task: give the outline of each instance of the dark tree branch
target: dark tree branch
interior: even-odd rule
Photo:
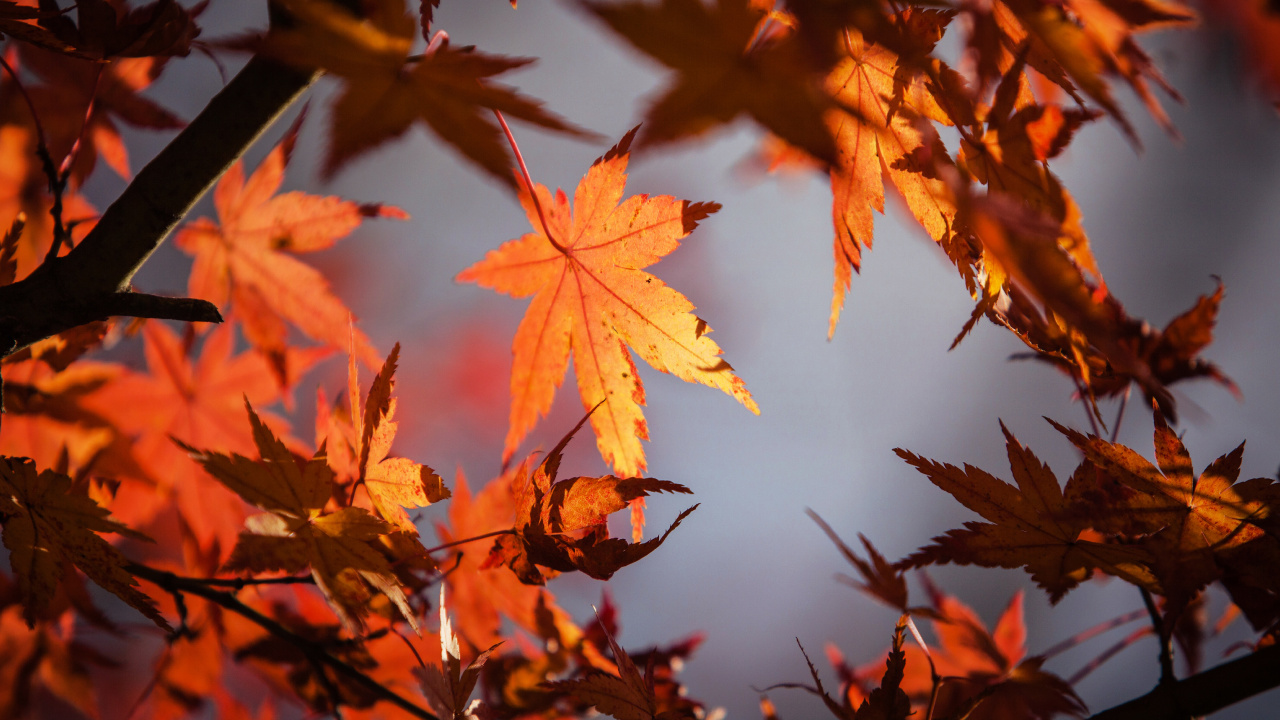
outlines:
[[[153,583],[171,594],[185,593],[201,597],[243,617],[258,625],[274,636],[291,644],[304,654],[308,661],[316,665],[330,668],[338,675],[345,677],[367,689],[375,697],[393,704],[415,717],[425,720],[439,720],[437,716],[418,706],[353,666],[334,656],[322,645],[299,635],[278,622],[243,603],[231,593],[211,588],[204,579],[188,578],[132,562],[126,569],[137,577]]]
[[[131,292],[117,292],[103,298],[99,306],[102,316],[124,316],[142,318],[177,320],[189,322],[201,322],[220,323],[223,319],[216,305],[205,300],[190,298],[178,298]]]
[[[1092,716],[1089,720],[1181,720],[1210,714],[1235,703],[1280,686],[1280,645],[1273,645],[1173,683],[1162,684],[1148,694]]]
[[[226,170],[319,75],[315,72],[301,71],[256,55],[180,134],[143,168],[80,244],[65,256],[48,260],[22,281],[0,288],[0,337],[7,341],[6,355],[41,339],[111,314],[216,321],[209,305],[200,301],[144,300],[122,297],[136,272],[200,198]]]

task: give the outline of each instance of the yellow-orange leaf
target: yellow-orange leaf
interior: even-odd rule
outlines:
[[[638,475],[646,466],[640,439],[647,439],[647,429],[641,409],[645,396],[627,345],[657,370],[723,390],[758,414],[758,409],[741,379],[735,375],[688,299],[642,269],[671,253],[698,222],[720,207],[714,203],[692,203],[667,196],[622,198],[633,131],[593,165],[576,190],[573,211],[563,190],[554,195],[543,185],[536,188],[538,201],[547,216],[545,227],[532,197],[525,191],[520,199],[536,231],[508,242],[459,275],[461,281],[473,282],[516,297],[535,296],[515,336],[511,385],[512,407],[503,458],[509,460],[526,434],[550,408],[556,388],[561,384],[572,349],[580,396],[586,409],[598,406],[590,418],[602,456],[622,476]]]
[[[884,212],[884,177],[898,190],[910,211],[934,241],[941,243],[950,233],[956,211],[941,180],[930,177],[910,161],[913,154],[926,149],[931,139],[916,126],[921,117],[948,123],[947,116],[926,91],[923,79],[899,67],[897,55],[884,47],[863,40],[856,30],[849,30],[848,52],[828,77],[828,90],[847,111],[833,112],[830,123],[839,149],[831,173],[833,201],[835,278],[828,337],[833,335],[853,272],[860,270],[861,246],[872,247],[873,210]]]
[[[439,476],[429,467],[404,458],[387,458],[399,426],[394,420],[397,402],[391,395],[399,350],[398,343],[393,349],[373,383],[365,402],[363,418],[359,422],[356,434],[360,439],[360,446],[356,454],[359,458],[359,471],[374,507],[383,518],[405,530],[416,533],[416,529],[405,512],[405,507],[424,507],[449,497],[450,493]],[[350,386],[358,388],[355,361],[349,364]]]

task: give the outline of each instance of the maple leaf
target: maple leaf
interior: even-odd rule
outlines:
[[[417,24],[405,10],[404,0],[380,0],[367,4],[366,17],[361,19],[329,0],[282,0],[280,4],[294,19],[288,28],[273,27],[261,44],[260,50],[294,66],[322,69],[343,79],[343,90],[333,105],[330,143],[322,172],[328,177],[353,158],[391,138],[397,137],[420,121],[471,161],[510,186],[510,155],[501,141],[501,132],[487,111],[495,110],[551,130],[583,137],[590,136],[508,87],[492,83],[491,78],[533,62],[529,59],[489,55],[468,49],[453,49],[444,41],[411,62],[409,55]]]
[[[456,720],[466,720],[477,717],[472,708],[467,707],[467,702],[479,678],[480,671],[499,644],[494,645],[476,656],[464,669],[461,664],[461,652],[457,636],[453,632],[446,607],[445,596],[445,585],[442,584],[439,604],[441,620],[439,633],[442,659],[442,666],[427,665],[418,669],[417,673],[429,705],[441,717]]]
[[[100,586],[116,595],[163,628],[169,629],[168,624],[157,611],[152,600],[138,589],[136,581],[128,571],[126,558],[97,533],[113,533],[147,541],[146,536],[108,518],[108,511],[87,496],[73,492],[71,478],[49,469],[37,473],[34,462],[26,458],[0,457],[0,514],[5,515],[3,541],[10,554],[10,563],[24,598],[24,616],[31,627],[44,614],[60,581],[73,565]]]
[[[676,81],[648,108],[642,144],[659,144],[699,135],[744,113],[781,138],[826,163],[834,160],[837,148],[823,119],[823,113],[836,105],[823,90],[820,76],[810,65],[807,54],[788,36],[762,35],[758,30],[768,11],[749,0],[719,0],[710,8],[700,0],[663,0],[656,5],[643,2],[607,3],[582,0],[581,4],[638,49],[680,73]]]
[[[1144,323],[1129,322],[1122,325],[1122,339],[1144,367],[1149,368],[1152,378],[1162,387],[1187,379],[1202,377],[1213,380],[1238,397],[1240,393],[1234,382],[1215,365],[1199,357],[1199,353],[1212,342],[1213,331],[1224,292],[1223,284],[1219,282],[1214,294],[1200,296],[1193,306],[1169,322],[1163,330],[1157,330]],[[1079,359],[1062,350],[1056,339],[1035,326],[1033,319],[1013,306],[1000,313],[1000,320],[1037,350],[1036,359],[1056,366],[1071,375],[1083,375],[1087,378],[1089,390],[1099,397],[1115,397],[1124,393],[1135,380],[1133,373],[1122,372],[1097,351],[1090,348],[1080,353]],[[1082,363],[1087,372],[1079,372]]]
[[[1148,569],[1152,558],[1139,547],[1102,543],[1087,539],[1082,534],[1091,527],[1091,520],[1081,507],[1089,476],[1088,466],[1076,471],[1064,492],[1051,470],[1015,439],[1001,422],[1016,487],[966,463],[963,469],[931,461],[899,448],[897,454],[965,506],[981,515],[989,523],[967,522],[964,529],[952,530],[898,563],[907,568],[947,562],[1009,568],[1025,567],[1034,581],[1048,592],[1052,604],[1098,569],[1139,586],[1158,591],[1157,581]]]
[[[363,417],[353,412],[353,436],[359,439],[353,455],[359,459],[355,469],[358,481],[363,483],[378,514],[400,529],[416,534],[416,529],[403,508],[410,507],[424,507],[449,497],[450,493],[439,476],[429,467],[404,458],[387,458],[398,428],[394,419],[397,401],[392,394],[399,350],[398,342],[373,382],[364,404]],[[349,378],[350,408],[359,407],[357,367],[353,355],[349,363]]]
[[[122,368],[107,364],[79,362],[61,371],[55,371],[41,361],[14,359],[4,365],[4,431],[0,435],[0,454],[33,458],[38,466],[56,468],[76,478],[92,469],[95,474],[114,476],[121,474],[137,475],[140,470],[130,452],[130,438],[115,431],[106,419],[82,407],[81,399],[111,382],[121,374]]]
[[[1158,0],[1141,0],[1134,2],[1097,2],[1093,0],[1069,0],[1059,5],[1047,6],[1034,0],[1004,0],[1016,16],[1023,32],[1034,38],[1043,50],[1078,87],[1105,109],[1117,122],[1134,143],[1138,144],[1136,132],[1117,103],[1104,76],[1109,74],[1122,77],[1140,97],[1155,120],[1171,134],[1177,136],[1171,122],[1147,84],[1151,80],[1178,101],[1182,99],[1156,69],[1151,59],[1137,44],[1134,35],[1140,31],[1195,24],[1196,13],[1183,6]]]
[[[79,144],[69,171],[78,186],[93,172],[99,157],[120,176],[126,178],[131,175],[127,148],[120,134],[119,123],[142,129],[160,130],[181,128],[186,124],[171,111],[140,94],[155,81],[166,66],[164,58],[142,57],[121,58],[105,65],[25,46],[21,57],[42,81],[29,90],[46,135],[53,158],[64,158]]]
[[[395,529],[390,524],[357,507],[344,507],[328,513],[323,510],[333,491],[333,475],[324,458],[323,448],[300,468],[294,456],[255,413],[246,398],[245,405],[261,460],[255,461],[235,453],[229,455],[197,449],[180,441],[174,441],[208,472],[250,504],[269,512],[246,519],[249,532],[242,533],[225,568],[231,570],[241,569],[256,573],[272,571],[295,573],[308,568],[346,628],[354,629],[365,612],[368,596],[365,583],[384,593],[416,631],[418,626],[404,592],[387,559],[378,551],[377,540]]]
[[[70,54],[80,54],[80,51],[73,47],[55,33],[40,25],[26,22],[28,20],[46,20],[61,14],[56,10],[45,10],[17,3],[12,0],[3,0],[0,4],[0,37],[7,36],[47,49]]]
[[[188,55],[193,41],[200,31],[193,19],[203,10],[203,6],[189,11],[173,0],[157,0],[141,7],[122,9],[120,3],[109,0],[76,0],[78,25],[61,13],[50,13],[41,19],[41,24],[49,28],[57,37],[83,56],[103,60],[134,57]],[[41,1],[41,8],[46,7],[46,1]]]
[[[827,89],[845,110],[833,112],[829,121],[837,146],[837,156],[830,172],[833,198],[835,277],[828,336],[833,336],[853,273],[861,268],[861,246],[871,247],[873,235],[873,210],[884,212],[884,179],[888,179],[931,239],[943,245],[951,233],[956,211],[943,183],[912,159],[919,152],[947,154],[935,135],[923,134],[917,124],[922,118],[950,124],[949,118],[927,90],[920,74],[900,65],[898,56],[884,47],[867,41],[855,30],[848,30],[845,54],[827,78]]]
[[[596,708],[600,713],[612,716],[618,720],[672,720],[689,717],[693,714],[677,709],[660,711],[651,676],[642,675],[631,658],[617,643],[609,631],[600,626],[610,648],[617,671],[617,675],[604,672],[593,672],[582,678],[545,683],[548,688],[566,693],[576,700]]]
[[[903,648],[906,615],[904,615],[895,628],[891,649],[885,662],[886,668],[880,686],[874,689],[862,703],[853,716],[853,720],[906,720],[910,712],[910,702],[900,686],[904,678],[906,658]]]
[[[1130,315],[1104,285],[1088,280],[1080,266],[1059,243],[1062,225],[1002,192],[973,197],[965,186],[956,186],[959,202],[983,248],[983,264],[988,273],[988,288],[1002,288],[997,295],[982,298],[967,328],[982,314],[1008,328],[1046,360],[1069,372],[1093,402],[1096,396],[1092,391],[1095,375],[1109,376],[1104,389],[1113,395],[1124,391],[1131,382],[1139,385],[1146,396],[1156,401],[1166,417],[1176,417],[1175,401],[1165,384],[1189,377],[1208,376],[1234,390],[1234,385],[1211,364],[1194,357],[1211,332],[1217,301],[1208,300],[1177,326],[1176,332],[1188,334],[1170,338],[1178,345],[1163,347],[1158,334]],[[1160,376],[1151,361],[1160,362]]]
[[[33,704],[39,708],[40,688],[73,707],[86,717],[97,717],[98,700],[92,679],[83,661],[85,657],[94,658],[94,651],[72,632],[59,632],[57,624],[46,622],[37,623],[35,627],[29,627],[22,616],[23,608],[16,602],[4,606],[0,614],[0,676],[5,681],[0,690],[0,717],[30,717]],[[6,595],[11,588],[3,587]]]
[[[47,190],[48,181],[36,156],[37,140],[25,106],[11,100],[9,107],[0,109],[5,117],[18,116],[26,121],[19,124],[8,122],[0,125],[0,226],[11,229],[20,217],[25,221],[13,252],[16,265],[14,277],[20,280],[28,275],[43,262],[53,241],[54,224],[50,213],[53,201]],[[93,224],[89,219],[96,217],[97,211],[79,194],[69,188],[63,197],[63,217],[72,227],[73,242],[80,240]],[[3,82],[0,87],[12,88],[11,84]],[[83,105],[78,112],[83,118]]]
[[[583,407],[596,408],[590,419],[601,454],[620,476],[639,475],[646,467],[641,440],[648,436],[642,410],[644,391],[627,346],[658,370],[723,390],[758,415],[758,407],[713,340],[705,322],[691,313],[694,307],[685,297],[642,269],[672,252],[700,221],[721,207],[714,203],[692,203],[667,196],[635,196],[622,200],[630,147],[635,129],[594,163],[576,190],[573,211],[562,190],[553,196],[545,186],[536,186],[537,202],[525,191],[519,199],[536,231],[506,243],[458,275],[457,280],[476,283],[516,297],[535,296],[514,337],[510,425],[502,457],[509,462],[522,439],[550,407],[572,353]]]
[[[1141,543],[1151,551],[1151,567],[1172,607],[1166,609],[1174,618],[1202,588],[1223,574],[1217,556],[1267,538],[1261,522],[1271,515],[1272,507],[1260,497],[1242,496],[1236,485],[1241,466],[1244,443],[1210,463],[1198,477],[1192,471],[1191,459],[1183,443],[1156,412],[1154,438],[1157,467],[1129,448],[1052,423],[1110,479],[1136,492],[1128,493],[1098,518],[1100,529],[1145,536]],[[1269,478],[1249,482],[1270,484]]]
[[[554,596],[542,589],[521,583],[514,574],[501,569],[501,562],[493,563],[482,553],[466,552],[458,559],[458,569],[448,574],[446,580],[450,587],[451,608],[460,634],[475,649],[488,647],[500,641],[504,616],[515,625],[531,632],[538,632],[540,612],[550,615],[554,626],[565,629],[566,634],[574,626],[568,615],[554,603]],[[455,542],[512,528],[516,521],[517,494],[513,491],[513,481],[517,476],[514,467],[473,495],[461,471],[453,480],[454,494],[449,502],[449,524],[437,523],[437,532],[443,542]],[[561,638],[564,645],[572,638]]]
[[[149,321],[142,330],[148,373],[127,372],[84,397],[80,405],[111,423],[120,433],[134,438],[133,451],[144,477],[129,476],[121,489],[129,494],[127,503],[118,497],[117,511],[136,525],[149,521],[172,503],[204,546],[217,538],[224,549],[233,546],[244,511],[242,503],[198,469],[170,438],[176,438],[188,444],[242,453],[251,453],[256,445],[243,423],[244,398],[257,405],[268,405],[279,398],[279,388],[265,359],[258,352],[233,353],[234,323],[223,323],[207,334],[197,357],[166,324]],[[266,420],[282,430],[288,427],[280,418],[268,415]],[[308,363],[299,356],[294,367],[305,367]]]
[[[926,580],[936,614],[931,623],[939,645],[930,651],[937,673],[950,679],[939,688],[935,711],[939,717],[968,717],[974,720],[998,720],[1004,718],[1048,719],[1058,714],[1083,715],[1086,707],[1068,684],[1057,676],[1041,669],[1044,657],[1026,657],[1023,592],[1016,592],[990,631],[973,610],[955,597],[943,593]],[[929,665],[922,653],[912,648],[908,655],[908,665],[916,667],[917,672],[908,671],[903,688],[918,701],[927,702],[934,687],[929,673],[921,671]]]
[[[578,570],[593,578],[607,580],[620,568],[636,562],[658,548],[671,533],[698,505],[689,508],[680,514],[663,535],[643,542],[629,543],[624,539],[610,537],[606,520],[608,514],[621,510],[631,502],[656,492],[692,493],[680,484],[653,478],[579,477],[557,481],[556,476],[564,448],[586,421],[585,416],[547,455],[530,476],[527,461],[517,469],[514,482],[517,494],[515,534],[501,536],[495,543],[493,552],[526,584],[543,585],[547,575],[536,566],[543,566],[559,572]]]
[[[1017,108],[1017,91],[1024,80],[1025,58],[1025,53],[1012,64],[1001,83],[992,106],[986,115],[986,131],[972,140],[962,139],[957,164],[995,193],[1002,193],[1015,198],[1031,211],[1040,214],[1057,226],[1057,243],[1078,266],[1100,280],[1101,275],[1081,222],[1081,213],[1074,200],[1045,163],[1056,146],[1064,144],[1070,137],[1066,116],[1057,107],[1028,104]],[[989,292],[997,291],[1004,276],[998,269],[987,267],[991,276]],[[1097,115],[1081,115],[1077,113],[1072,116],[1078,124]],[[993,259],[988,255],[983,259],[989,267]]]
[[[807,509],[806,513],[813,519],[836,546],[844,557],[858,572],[862,578],[862,582],[842,575],[839,579],[882,602],[904,613],[910,612],[907,602],[908,594],[905,578],[900,569],[893,566],[879,553],[865,536],[859,534],[860,539],[869,556],[869,560],[864,560],[845,544],[831,527],[815,512]]]
[[[219,182],[213,196],[219,220],[201,218],[185,226],[176,237],[177,246],[195,256],[188,288],[190,296],[206,299],[224,309],[230,300],[241,314],[248,339],[270,359],[284,385],[287,331],[283,321],[289,321],[310,337],[339,348],[354,339],[358,356],[372,368],[378,365],[378,354],[364,334],[351,328],[351,312],[330,290],[322,273],[296,259],[293,255],[326,249],[353,231],[367,217],[407,219],[408,215],[398,208],[376,204],[360,204],[332,196],[320,197],[296,191],[277,195],[298,130],[296,123],[284,140],[274,148],[246,181],[242,160],[232,165]]]

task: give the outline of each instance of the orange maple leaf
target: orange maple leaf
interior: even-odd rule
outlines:
[[[1026,657],[1026,632],[1022,591],[1015,593],[993,629],[989,630],[974,611],[954,596],[946,595],[926,582],[936,614],[931,624],[940,645],[931,651],[936,672],[949,679],[939,689],[935,711],[939,717],[965,716],[978,720],[1000,720],[1006,718],[1048,719],[1059,714],[1083,715],[1086,707],[1069,685],[1056,675],[1040,669],[1045,659],[1039,656]],[[904,689],[919,703],[928,702],[932,687],[928,661],[916,647],[908,648],[908,660]]]
[[[928,91],[921,76],[899,66],[899,56],[884,47],[864,40],[856,30],[849,30],[845,55],[827,78],[828,89],[846,111],[833,112],[830,122],[838,148],[831,174],[833,201],[835,276],[828,336],[833,336],[845,296],[851,284],[852,273],[860,269],[861,245],[871,248],[873,233],[873,210],[884,212],[884,179],[888,179],[931,238],[941,244],[952,231],[956,210],[942,181],[930,177],[911,160],[914,153],[928,150],[936,135],[922,133],[916,123],[923,118],[950,124],[949,119]],[[945,148],[938,146],[932,150],[945,156]]]
[[[445,42],[434,44],[421,56],[409,59],[417,22],[406,12],[404,0],[378,0],[364,4],[365,18],[360,18],[330,0],[281,0],[280,5],[294,19],[289,28],[273,27],[259,49],[294,66],[322,69],[345,80],[344,88],[333,105],[331,141],[322,173],[329,176],[354,157],[404,132],[420,120],[463,155],[505,183],[512,183],[507,171],[510,160],[499,129],[487,111],[495,110],[548,129],[585,137],[591,136],[542,108],[541,104],[490,80],[495,76],[531,63],[532,59],[486,55],[471,48],[453,49]]]
[[[326,512],[325,507],[333,493],[334,476],[321,451],[301,465],[244,400],[260,460],[255,461],[237,453],[225,454],[202,450],[179,442],[180,446],[211,475],[249,503],[267,512],[247,518],[248,532],[241,533],[225,569],[255,572],[282,571],[293,574],[309,567],[316,582],[345,626],[352,631],[367,611],[368,593],[366,583],[386,595],[415,630],[419,627],[405,593],[387,558],[378,549],[378,538],[392,532],[395,527],[359,507],[345,507]]]
[[[224,308],[232,300],[243,321],[246,337],[272,360],[282,382],[288,373],[285,363],[287,331],[284,320],[293,323],[308,336],[332,346],[344,346],[353,335],[359,357],[371,367],[377,367],[379,356],[364,334],[350,328],[351,311],[331,291],[322,273],[294,258],[292,254],[323,250],[349,234],[367,217],[408,218],[400,208],[378,204],[360,204],[331,196],[321,197],[295,191],[278,195],[298,126],[273,150],[246,182],[242,160],[227,170],[213,194],[219,221],[202,217],[184,227],[175,239],[179,247],[195,257],[189,284],[189,295],[210,301]]]
[[[654,100],[647,113],[642,144],[660,144],[698,135],[746,114],[773,133],[826,163],[835,159],[835,146],[822,114],[836,105],[823,90],[820,75],[812,71],[809,55],[788,34],[768,32],[761,23],[774,16],[758,3],[747,0],[721,0],[709,7],[699,0],[665,0],[655,5],[643,2],[609,3],[581,0],[581,4],[637,48],[680,73],[661,98]]]
[[[557,481],[556,476],[565,447],[586,421],[585,416],[546,456],[530,476],[528,471],[531,461],[527,460],[517,468],[514,480],[517,498],[514,534],[499,537],[491,552],[528,584],[541,585],[556,573],[578,570],[596,579],[607,580],[619,569],[636,562],[656,550],[697,505],[684,510],[661,536],[641,542],[633,506],[633,544],[609,535],[606,517],[653,493],[693,493],[683,485],[654,478],[578,477]]]
[[[536,186],[536,200],[523,190],[519,198],[536,231],[504,244],[458,275],[460,281],[476,283],[516,297],[535,296],[514,337],[510,425],[504,449],[504,461],[509,461],[523,438],[550,407],[573,352],[579,391],[585,408],[597,408],[590,417],[601,454],[620,476],[637,476],[647,467],[640,440],[648,437],[642,410],[644,391],[627,345],[656,369],[723,390],[758,415],[759,409],[742,382],[722,358],[705,322],[691,313],[695,307],[682,295],[642,269],[671,253],[697,223],[721,207],[715,203],[692,203],[667,196],[633,196],[622,201],[630,145],[636,131],[632,130],[613,148],[594,163],[575,191],[575,212],[562,190],[553,196],[545,186]]]
[[[149,483],[131,482],[123,485],[115,507],[135,526],[147,521],[172,501],[205,546],[217,536],[228,549],[234,542],[243,511],[241,503],[191,463],[186,454],[171,441],[173,437],[194,445],[244,453],[254,450],[252,438],[243,423],[243,399],[266,406],[279,398],[279,389],[264,358],[258,353],[233,354],[234,326],[227,322],[208,333],[197,359],[191,357],[178,336],[161,322],[148,322],[143,331],[148,374],[128,372],[85,397],[80,405],[113,423],[121,433],[135,437],[134,454]],[[272,415],[267,420],[282,429],[288,425]]]
[[[445,576],[449,587],[449,604],[462,638],[477,651],[491,646],[503,638],[503,618],[531,633],[539,630],[539,613],[549,613],[566,646],[581,641],[581,633],[567,613],[556,604],[554,596],[544,589],[524,584],[513,574],[482,553],[467,551],[459,554],[457,569]],[[437,523],[437,535],[446,543],[459,542],[496,532],[509,531],[516,522],[517,498],[513,483],[518,474],[514,469],[491,481],[473,495],[460,470],[453,482],[454,494],[450,501],[448,524]]]
[[[387,457],[398,429],[395,417],[397,401],[392,395],[399,350],[397,342],[374,381],[365,400],[363,416],[352,411],[353,428],[352,437],[358,439],[352,454],[357,460],[355,470],[357,479],[363,482],[373,506],[381,517],[403,530],[416,534],[416,529],[404,509],[408,507],[424,507],[449,497],[450,493],[439,476],[429,467],[405,458]],[[358,371],[353,355],[349,363],[349,389],[351,408],[359,407]]]
[[[93,173],[99,157],[120,176],[127,179],[131,174],[127,148],[118,126],[119,121],[136,128],[162,130],[182,128],[185,123],[172,112],[141,94],[161,73],[166,65],[165,59],[152,57],[118,58],[106,64],[90,62],[63,54],[24,46],[22,57],[28,67],[44,82],[31,88],[32,99],[47,137],[50,152],[55,159],[66,157],[78,143],[70,170],[75,184],[80,185]]]

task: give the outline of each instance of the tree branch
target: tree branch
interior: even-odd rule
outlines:
[[[122,298],[136,272],[201,197],[241,155],[314,80],[320,73],[298,70],[256,55],[180,134],[143,168],[80,244],[64,257],[50,259],[22,281],[0,288],[0,339],[6,340],[5,355],[70,328],[114,314],[145,313],[139,316],[214,321],[208,303],[185,299],[186,307],[179,310],[181,303]]]
[[[1207,715],[1240,701],[1280,686],[1280,645],[1273,645],[1170,684],[1159,686],[1148,694],[1092,716],[1089,720],[1179,720]]]
[[[391,703],[412,715],[423,720],[440,720],[437,716],[411,702],[363,672],[329,653],[325,647],[295,633],[278,622],[243,603],[231,593],[211,588],[204,579],[188,578],[132,562],[126,569],[137,577],[153,583],[170,593],[188,593],[208,600],[255,623],[273,635],[293,645],[301,651],[311,663],[329,667],[337,673],[359,684],[376,697]]]

